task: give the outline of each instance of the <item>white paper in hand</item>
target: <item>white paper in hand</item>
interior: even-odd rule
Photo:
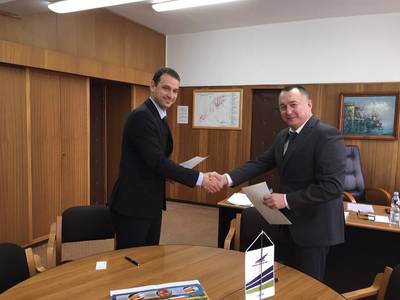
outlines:
[[[253,206],[253,205],[246,195],[243,193],[234,193],[233,195],[229,197],[227,201],[232,204],[235,205],[246,206],[248,207]]]
[[[263,203],[263,196],[270,194],[267,184],[263,182],[251,186],[243,187],[242,190],[260,213],[266,220],[270,224],[292,224],[280,210],[276,209],[272,209],[267,206]]]
[[[186,168],[192,169],[193,168],[203,161],[209,157],[204,157],[196,156],[188,160],[181,163],[179,164],[182,166]]]

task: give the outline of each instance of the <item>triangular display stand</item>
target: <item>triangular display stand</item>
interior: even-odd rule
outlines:
[[[263,230],[260,233],[247,249],[245,253],[245,292],[246,300],[261,300],[275,295],[274,257],[274,244]]]

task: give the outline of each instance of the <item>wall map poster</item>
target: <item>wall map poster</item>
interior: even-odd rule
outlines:
[[[216,89],[212,90],[194,90],[193,95],[193,127],[196,128],[223,129],[241,129],[242,105],[243,93],[243,89]]]

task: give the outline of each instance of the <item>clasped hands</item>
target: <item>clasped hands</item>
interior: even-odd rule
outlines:
[[[202,186],[207,192],[211,193],[215,193],[221,191],[223,187],[227,185],[228,181],[225,175],[218,174],[217,172],[206,172],[208,173],[204,173],[203,182],[202,181]]]

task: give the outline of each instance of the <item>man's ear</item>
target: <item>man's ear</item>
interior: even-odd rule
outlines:
[[[150,84],[150,90],[153,91],[155,89],[156,85],[153,79]]]

